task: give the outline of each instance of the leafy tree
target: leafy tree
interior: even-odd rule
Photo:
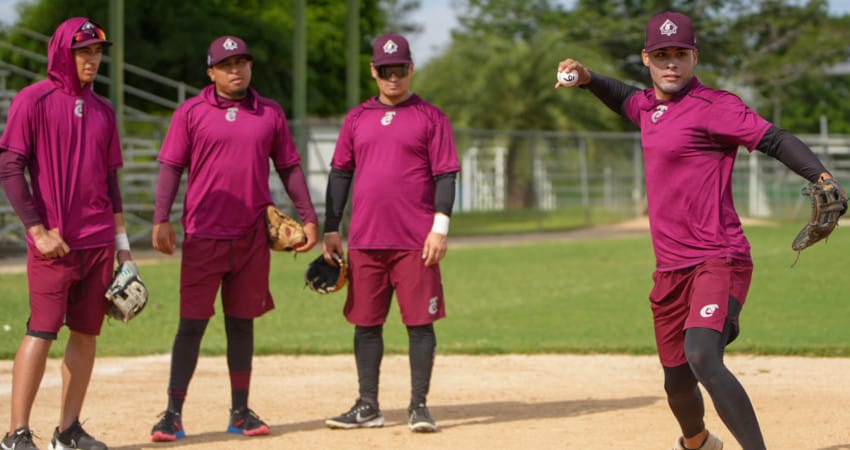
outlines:
[[[460,28],[453,31],[453,42],[444,54],[434,59],[415,76],[416,90],[451,116],[454,127],[494,130],[619,130],[629,125],[585,92],[574,89],[554,89],[557,63],[569,55],[614,74],[618,72],[595,47],[578,45],[563,40],[557,24],[563,11],[546,0],[524,2],[475,0],[469,2],[459,20]],[[528,206],[533,199],[532,170],[528,157],[528,138],[514,134],[506,138],[509,206],[516,208]]]
[[[278,100],[287,110],[292,108],[293,1],[255,0],[237,2],[220,0],[197,2],[176,2],[168,0],[125,1],[125,59],[129,63],[201,88],[210,82],[206,74],[205,55],[210,41],[221,34],[235,34],[246,40],[255,58],[253,83],[262,94]],[[346,10],[338,0],[310,0],[307,7],[308,109],[308,114],[324,117],[341,115],[345,110],[345,38]],[[79,0],[72,2],[60,0],[38,0],[20,7],[19,27],[50,35],[58,24],[70,16],[88,16],[98,21],[110,32],[108,0]],[[371,42],[384,28],[387,18],[382,5],[386,0],[360,0],[361,70],[367,72],[371,53]],[[12,32],[8,41],[42,55],[46,49],[43,43],[34,42],[20,33]],[[37,73],[45,73],[44,65],[3,52],[4,59]],[[143,89],[159,89],[158,85],[129,77],[127,82]],[[361,82],[361,91],[367,91],[372,81],[365,77]],[[395,22],[404,25],[404,16],[398,16]],[[407,0],[393,2],[403,6],[412,2]]]

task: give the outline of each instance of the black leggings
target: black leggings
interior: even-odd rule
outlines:
[[[684,436],[691,437],[705,429],[703,420],[704,414],[704,404],[697,382],[702,384],[713,401],[717,413],[744,450],[765,450],[765,445],[755,413],[747,393],[737,379],[725,366],[723,360],[725,345],[733,338],[736,331],[730,320],[722,333],[704,328],[694,328],[686,331],[685,340],[685,353],[688,363],[677,367],[664,367],[665,380],[664,385],[669,405],[681,428]],[[730,311],[734,305],[739,310],[740,306],[735,300],[730,300]]]

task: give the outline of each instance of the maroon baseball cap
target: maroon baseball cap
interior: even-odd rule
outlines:
[[[693,49],[697,49],[695,35],[692,23],[690,18],[683,14],[669,11],[657,15],[650,19],[646,28],[646,35],[644,47],[645,51],[650,52],[662,48],[672,47]]]
[[[209,46],[207,58],[207,66],[211,67],[232,56],[243,55],[253,60],[253,57],[244,41],[236,36],[225,35],[217,38]]]
[[[409,43],[404,37],[398,34],[391,33],[382,36],[376,39],[373,45],[373,53],[372,64],[376,67],[388,65],[405,64],[411,64],[412,60]]]
[[[113,43],[106,39],[106,34],[102,27],[97,23],[91,19],[87,19],[85,23],[73,34],[71,49],[77,49],[100,43],[105,47],[110,45]]]

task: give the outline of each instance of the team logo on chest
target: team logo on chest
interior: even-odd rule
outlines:
[[[651,115],[651,120],[653,123],[657,123],[658,121],[668,108],[668,106],[664,105],[658,105],[655,112]]]
[[[391,124],[394,117],[397,113],[396,111],[387,111],[380,121],[383,126],[387,126]]]
[[[83,112],[84,100],[82,99],[77,99],[75,103],[74,111],[74,115],[80,118],[84,117],[83,116]]]
[[[225,118],[228,122],[235,122],[238,109],[237,107],[232,107],[228,108],[226,113]]]

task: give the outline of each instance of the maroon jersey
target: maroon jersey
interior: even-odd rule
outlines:
[[[661,271],[674,270],[692,266],[714,258],[729,257],[741,260],[750,260],[750,245],[745,236],[734,204],[732,192],[732,172],[739,145],[753,151],[771,125],[751,109],[739,98],[729,92],[705,87],[695,77],[688,86],[668,101],[658,100],[652,88],[637,92],[626,101],[625,110],[627,117],[640,127],[645,164],[649,217],[657,267]]]
[[[252,87],[249,95],[241,101],[228,100],[215,95],[215,85],[209,85],[197,96],[186,101],[175,111],[172,122],[158,158],[159,161],[176,167],[189,169],[183,223],[186,233],[211,239],[234,239],[248,233],[269,204],[273,203],[269,189],[270,158],[278,170],[300,165],[300,158],[293,141],[283,109],[274,101],[260,96]]]
[[[354,171],[354,188],[352,198],[352,216],[348,243],[350,249],[377,249],[420,250],[432,225],[434,214],[435,176],[459,171],[460,167],[449,119],[442,111],[413,94],[408,100],[396,105],[384,105],[375,97],[354,108],[345,118],[335,150],[331,167],[343,171]]]
[[[21,90],[12,101],[5,130],[0,141],[0,148],[27,157],[34,203],[45,227],[49,229],[58,228],[63,239],[74,250],[113,245],[115,237],[113,207],[107,184],[107,174],[123,165],[115,115],[110,104],[91,90],[91,84],[81,87],[71,46],[73,35],[87,19],[66,20],[55,32],[48,49],[48,79],[37,82]],[[31,237],[27,234],[28,241],[33,245]]]

